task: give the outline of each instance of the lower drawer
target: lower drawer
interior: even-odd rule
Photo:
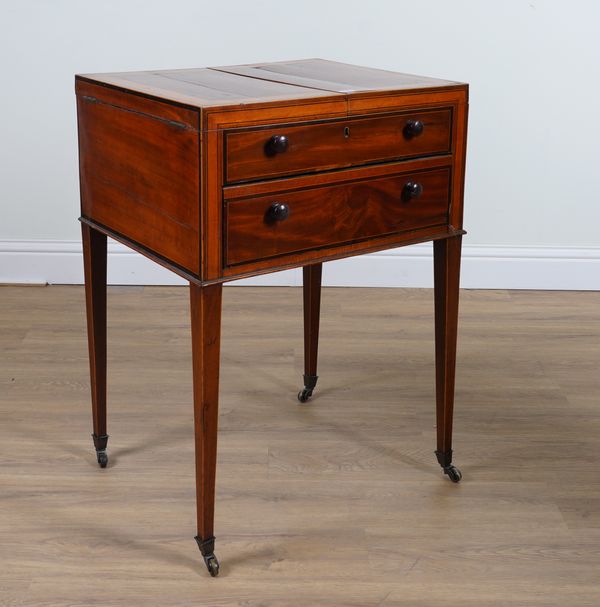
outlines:
[[[450,180],[450,166],[409,172],[400,171],[383,176],[370,175],[336,183],[286,191],[282,180],[282,189],[259,195],[235,199],[229,198],[228,188],[224,189],[225,228],[224,257],[227,266],[255,261],[297,252],[366,240],[386,235],[448,223]]]

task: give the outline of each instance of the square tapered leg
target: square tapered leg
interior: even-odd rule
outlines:
[[[219,374],[220,362],[220,341],[222,284],[201,287],[190,283],[194,414],[197,512],[197,534],[196,539],[209,572],[213,577],[219,573],[219,563],[214,553],[214,512],[217,442]]]
[[[82,235],[88,338],[93,426],[93,432],[92,436],[96,451],[98,464],[103,468],[107,467],[108,459],[106,451],[108,437],[107,433],[106,386],[107,373],[106,369],[107,347],[106,287],[107,269],[107,236],[84,223],[82,223]]]
[[[317,370],[321,292],[322,268],[322,263],[303,266],[303,301],[304,323],[304,387],[298,395],[299,402],[306,402],[312,395],[318,379]]]
[[[436,368],[436,403],[437,445],[436,456],[445,473],[454,482],[459,482],[463,475],[452,463],[452,434],[454,399],[459,290],[461,250],[462,236],[455,237],[434,241],[435,350]]]

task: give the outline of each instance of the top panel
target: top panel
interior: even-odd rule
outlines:
[[[359,66],[320,59],[306,59],[303,60],[212,68],[226,73],[242,75],[271,82],[276,82],[311,88],[315,90],[344,94],[366,92],[448,87],[460,84],[456,82]]]
[[[460,83],[369,68],[318,59],[307,59],[295,61],[207,68],[93,74],[82,75],[78,78],[193,107],[205,108],[240,106],[297,100],[324,99],[339,99],[354,93],[369,93],[457,87]]]
[[[224,72],[208,68],[92,74],[77,76],[83,79],[195,107],[210,107],[292,100],[307,98],[332,97],[332,93],[276,82],[271,82]]]

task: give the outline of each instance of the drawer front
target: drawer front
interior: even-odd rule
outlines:
[[[408,172],[399,172],[381,177],[373,176],[341,183],[292,191],[275,191],[267,195],[249,196],[238,200],[228,199],[228,191],[224,188],[225,204],[225,263],[229,266],[328,246],[346,244],[391,234],[448,223],[450,180],[450,167]]]
[[[451,144],[451,109],[438,109],[426,111],[416,111],[368,117],[291,126],[283,125],[234,131],[226,134],[226,181],[230,183],[269,178],[278,176],[332,169],[420,156],[449,153]]]

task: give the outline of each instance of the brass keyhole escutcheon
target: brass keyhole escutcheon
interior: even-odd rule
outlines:
[[[345,138],[349,138],[350,134],[350,130],[348,126],[344,127],[344,136]]]

